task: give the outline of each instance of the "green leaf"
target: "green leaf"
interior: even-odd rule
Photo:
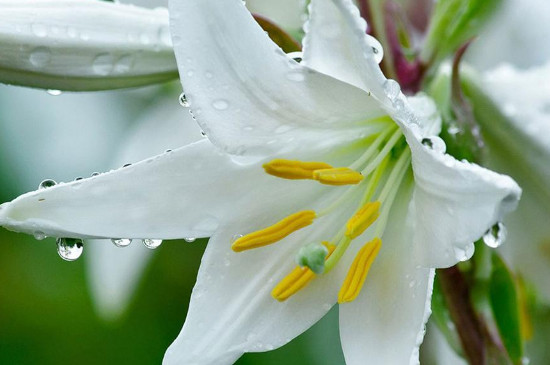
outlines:
[[[502,259],[495,253],[492,258],[493,270],[490,281],[489,290],[490,303],[493,315],[499,331],[503,343],[510,357],[515,364],[520,364],[523,353],[523,342],[521,332],[520,312],[518,296],[515,280],[512,274]]]
[[[501,3],[503,0],[447,0],[438,2],[435,8],[430,23],[426,43],[422,53],[421,57],[425,62],[437,64],[444,58],[453,53],[466,42],[472,38],[478,35],[482,28]]]

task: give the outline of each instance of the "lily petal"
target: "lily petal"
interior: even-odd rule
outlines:
[[[282,346],[314,324],[333,306],[337,299],[337,293],[353,257],[346,254],[339,265],[327,275],[320,275],[292,297],[280,303],[269,295],[274,286],[296,266],[294,256],[305,243],[320,241],[333,234],[345,221],[345,217],[338,216],[336,221],[324,220],[301,230],[273,245],[241,253],[232,252],[230,248],[231,237],[235,232],[252,230],[269,223],[273,213],[265,209],[261,212],[255,211],[253,220],[238,220],[220,230],[210,241],[202,261],[196,285],[193,292],[187,318],[181,333],[165,354],[164,364],[207,364],[216,365],[231,364],[245,352],[267,351]]]
[[[258,25],[240,0],[230,0],[221,2],[214,0],[197,1],[170,1],[171,28],[174,46],[182,83],[194,115],[200,125],[214,144],[229,153],[259,155],[301,148],[305,145],[327,143],[327,129],[334,129],[334,134],[357,135],[358,129],[341,127],[346,126],[357,126],[359,122],[385,114],[372,97],[359,89],[305,67],[288,57],[275,45]]]
[[[0,82],[49,89],[84,91],[133,87],[166,81],[177,77],[177,70],[173,54],[168,26],[168,15],[166,9],[152,10],[100,1],[86,0],[0,0],[2,11],[0,15]]]
[[[412,152],[412,162],[416,186],[410,208],[415,229],[413,239],[417,263],[427,267],[448,267],[454,265],[457,261],[469,259],[473,253],[473,242],[480,238],[495,223],[502,220],[504,214],[516,208],[522,191],[513,179],[465,161],[461,162],[439,151],[430,149],[408,133],[407,140]]]
[[[362,37],[355,36],[356,28],[349,25],[348,21],[339,10],[332,0],[312,0],[309,7],[310,18],[304,27],[306,34],[303,43],[303,64],[322,73],[329,75],[365,90],[369,90],[373,87],[366,83],[361,74],[364,70],[364,63],[369,62],[373,68],[378,68],[377,64],[383,57],[382,47],[376,39],[369,35]],[[364,19],[355,17],[357,26],[367,29]],[[357,56],[357,50],[368,53],[362,57]],[[365,42],[359,48],[357,42]]]
[[[293,194],[306,195],[319,191],[307,184],[301,184],[290,193],[286,181],[266,175],[257,165],[241,165],[235,162],[227,155],[220,152],[206,139],[181,148],[117,170],[79,181],[59,184],[53,187],[28,193],[0,206],[0,224],[12,230],[30,233],[39,230],[48,236],[61,237],[104,238],[159,238],[166,239],[188,237],[210,237],[224,218],[234,215],[236,201],[252,204],[268,199],[275,200],[294,199]],[[182,196],[180,200],[174,202],[174,196]],[[136,225],[136,221],[143,223]]]
[[[362,291],[354,302],[340,304],[340,331],[342,345],[347,365],[365,364],[365,359],[374,364],[418,364],[418,350],[424,336],[424,326],[431,312],[430,308],[434,269],[418,268],[409,255],[411,226],[394,229],[388,229],[382,238],[383,246],[370,271]],[[392,210],[392,221],[405,222],[407,214],[407,204],[397,204]],[[410,189],[403,191],[396,201],[407,201],[411,194]]]
[[[113,320],[120,316],[126,308],[145,268],[153,256],[153,252],[137,241],[124,249],[115,247],[110,240],[91,240],[86,242],[86,260],[87,278],[95,307],[101,317],[107,320]],[[202,138],[198,127],[189,114],[184,112],[174,98],[155,105],[146,111],[142,119],[136,123],[135,128],[125,140],[125,144],[119,153],[114,166],[120,166],[129,162],[134,162],[162,152],[168,148],[172,148],[194,142]]]
[[[378,64],[381,53],[374,54],[373,47],[378,47],[379,43],[366,33],[367,24],[365,20],[361,17],[358,9],[351,0],[331,0],[333,6],[329,5],[327,0],[317,0],[317,4],[312,3],[311,10],[311,21],[312,25],[318,28],[324,26],[325,21],[333,25],[329,28],[335,29],[339,24],[341,36],[347,38],[345,41],[345,56],[357,75],[361,78],[361,84],[381,102],[384,106],[389,107],[391,103],[385,90],[386,78],[382,72]],[[326,49],[337,47],[334,41],[326,40],[322,42],[318,39],[311,39],[312,45],[308,45],[309,40],[306,39],[304,53],[309,46],[315,48],[314,44],[317,43],[318,51],[323,58],[324,54],[330,52]],[[318,15],[321,16],[321,20],[317,26],[315,16]],[[323,61],[318,60],[316,56],[312,55],[314,62],[318,64]],[[336,59],[339,55],[337,54],[329,58]],[[329,14],[333,9],[337,9],[334,14]],[[339,37],[337,41],[342,41]],[[321,34],[324,32],[319,29]],[[311,30],[307,33],[313,33]]]
[[[86,240],[86,254],[85,254],[88,284],[96,311],[105,320],[115,320],[123,314],[135,291],[144,270],[154,253],[141,244],[132,244],[128,247],[123,249],[115,247],[110,240]]]

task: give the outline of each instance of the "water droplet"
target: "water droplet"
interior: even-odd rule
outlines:
[[[46,37],[47,35],[47,28],[45,25],[36,23],[31,25],[31,29],[34,34],[39,37]]]
[[[191,243],[195,241],[197,239],[194,237],[188,237],[184,238],[185,241],[189,243]]]
[[[83,180],[83,177],[78,177],[74,179],[74,181],[78,181]]]
[[[67,29],[67,33],[70,38],[76,38],[78,36],[78,32],[77,32],[76,28],[72,27],[68,27]]]
[[[392,101],[393,101],[399,96],[400,90],[401,92],[400,86],[396,81],[391,79],[387,79],[384,83],[383,88],[384,88],[384,92],[388,98]]]
[[[179,97],[179,104],[182,106],[187,108],[191,106],[190,105],[187,99],[185,94],[183,93],[181,93]]]
[[[192,77],[194,75],[194,71],[192,70],[188,70],[187,72],[187,76],[190,77]]]
[[[500,222],[498,222],[490,228],[483,236],[483,240],[486,245],[492,248],[496,248],[500,246],[505,240],[507,235],[507,230],[505,226]]]
[[[205,73],[205,77],[209,79],[213,77],[213,76],[212,72],[206,71]]]
[[[38,68],[40,68],[44,67],[50,63],[51,59],[51,51],[46,47],[37,47],[30,53],[29,58],[29,62],[34,66]]]
[[[143,239],[142,242],[145,246],[146,247],[150,249],[155,249],[159,247],[162,243],[162,240],[160,239]]]
[[[444,153],[446,149],[446,146],[444,141],[440,138],[436,136],[432,136],[434,137],[427,137],[422,139],[421,142],[422,144],[435,151],[440,153]]]
[[[204,131],[200,130],[202,131],[200,132],[202,137],[206,138],[207,136],[207,135]]]
[[[49,95],[55,96],[58,96],[62,94],[62,91],[60,90],[51,89],[47,90],[47,92]]]
[[[294,71],[286,74],[286,78],[291,81],[294,81],[299,82],[304,81],[305,77],[303,73],[300,71]]]
[[[52,187],[56,185],[57,184],[56,181],[55,181],[51,179],[45,179],[39,184],[38,189],[40,190]]]
[[[226,100],[222,99],[218,99],[214,101],[213,101],[212,105],[215,109],[220,110],[224,110],[228,109],[229,105],[229,104]]]
[[[113,71],[114,65],[114,60],[112,55],[108,53],[101,53],[93,60],[92,67],[93,70],[96,74],[104,76],[109,75]]]
[[[44,232],[40,231],[35,231],[33,234],[35,239],[38,240],[42,240],[46,238],[47,237]]]
[[[303,53],[301,52],[291,52],[287,54],[288,57],[294,60],[294,61],[299,63],[302,62],[303,58]]]
[[[280,125],[282,126],[278,126],[275,130],[275,133],[280,134],[285,133],[291,130],[292,128],[290,126],[286,125]]]
[[[241,234],[236,234],[232,237],[231,242],[232,243],[233,243],[240,238],[244,236]]]
[[[100,173],[98,172],[94,172],[90,175],[93,177],[100,175]]]
[[[111,240],[116,247],[126,247],[130,245],[132,241],[132,239],[116,238],[111,239]]]
[[[125,164],[121,167],[124,168],[128,167],[132,165],[131,163],[126,163],[128,164]]]
[[[70,238],[59,238],[56,240],[57,248],[57,252],[61,258],[67,261],[73,261],[79,258],[83,251],[83,244],[82,240],[78,239]]]
[[[114,72],[117,73],[126,73],[130,71],[133,67],[134,63],[134,57],[131,55],[123,55],[116,61],[113,67],[114,67]]]

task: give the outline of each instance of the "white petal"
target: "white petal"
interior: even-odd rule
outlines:
[[[416,186],[410,208],[410,212],[414,226],[413,242],[417,263],[429,267],[446,267],[454,265],[458,261],[468,259],[473,253],[473,242],[480,238],[491,226],[502,219],[505,213],[515,209],[522,191],[510,177],[493,172],[471,163],[458,161],[449,155],[444,155],[441,151],[433,150],[424,145],[408,130],[407,140],[412,152],[412,162]]]
[[[73,90],[96,90],[129,87],[165,81],[177,77],[177,71],[172,49],[168,25],[168,15],[166,9],[152,10],[91,0],[0,0],[2,11],[0,15],[0,82],[50,89]]]
[[[288,57],[274,44],[257,24],[240,0],[230,0],[221,2],[214,0],[197,1],[174,1],[170,2],[173,41],[182,83],[195,117],[213,143],[228,152],[238,154],[261,154],[303,147],[319,141],[336,138],[336,134],[356,135],[359,130],[350,128],[343,131],[342,123],[348,126],[356,126],[358,122],[384,114],[368,94],[354,87],[300,65]]]
[[[378,256],[372,266],[361,292],[355,301],[340,305],[340,331],[342,345],[347,365],[365,364],[365,358],[371,364],[418,364],[418,350],[424,335],[424,326],[431,312],[430,308],[434,269],[418,268],[410,256],[410,236],[412,227],[405,224],[407,217],[407,203],[411,195],[411,188],[401,190],[391,211],[389,225],[382,237],[382,247]]]
[[[304,46],[303,64],[318,71],[366,90],[370,90],[372,86],[365,82],[366,80],[361,77],[361,73],[365,71],[365,63],[369,63],[370,68],[378,69],[378,62],[382,59],[383,53],[381,45],[376,39],[368,35],[356,36],[357,27],[366,30],[366,24],[364,20],[354,15],[355,20],[352,22],[342,14],[332,0],[312,0],[309,7],[310,19],[304,27],[306,34],[303,42]],[[357,52],[367,52],[368,57],[360,57]]]
[[[203,237],[211,235],[223,219],[234,212],[236,202],[257,199],[269,194],[269,189],[288,188],[284,180],[273,178],[264,173],[259,165],[245,166],[236,164],[226,155],[220,152],[206,139],[184,147],[121,169],[79,181],[60,184],[50,188],[36,191],[21,196],[12,202],[0,205],[0,224],[10,229],[30,233],[39,230],[50,236],[61,236],[91,238],[162,238]]]
[[[86,242],[86,260],[87,278],[95,306],[99,314],[106,320],[116,319],[124,312],[135,290],[144,269],[154,253],[139,242],[135,242],[126,248],[116,248],[110,240],[91,240]],[[167,149],[185,145],[201,138],[200,131],[189,114],[184,111],[175,98],[155,104],[151,109],[147,110],[142,120],[137,122],[134,130],[124,141],[124,145],[115,161],[113,166],[120,166],[126,163],[138,161],[152,155],[161,153]]]
[[[346,217],[336,216],[336,222],[327,217],[270,246],[239,253],[232,252],[230,248],[231,237],[236,233],[245,233],[271,224],[279,211],[289,213],[294,207],[284,204],[274,211],[266,209],[253,212],[255,218],[249,220],[236,217],[234,222],[218,232],[211,238],[201,265],[196,285],[193,291],[187,319],[180,334],[165,355],[164,364],[213,364],[220,365],[233,363],[242,353],[268,351],[283,345],[307,329],[323,316],[337,300],[337,292],[352,258],[348,254],[329,274],[316,277],[309,285],[283,303],[271,298],[270,293],[274,286],[296,266],[294,258],[300,247],[309,242],[318,242],[331,236],[345,223]]]
[[[114,320],[122,315],[136,289],[144,270],[153,254],[152,250],[148,249],[140,242],[133,242],[128,248],[116,248],[110,240],[86,240],[85,245],[85,254],[88,283],[94,305],[99,315],[106,320]]]
[[[311,52],[306,49],[311,46],[312,55],[310,61],[319,66],[323,62],[322,57],[326,57],[330,48],[338,47],[333,43],[341,41],[346,42],[338,48],[344,47],[345,51],[342,55],[338,54],[333,55],[326,65],[322,66],[324,72],[336,72],[334,63],[338,62],[341,67],[341,62],[336,59],[341,56],[348,58],[347,74],[346,79],[351,82],[349,73],[352,68],[362,80],[353,82],[353,84],[362,85],[386,106],[391,105],[384,87],[386,80],[378,64],[380,52],[375,54],[372,46],[379,47],[379,43],[366,33],[367,22],[361,17],[358,9],[351,0],[332,0],[333,6],[329,5],[327,0],[317,0],[318,4],[312,4],[311,13],[312,29],[307,32],[322,34],[327,31],[319,28],[326,26],[325,22],[332,24],[328,29],[340,27],[338,39],[329,44],[330,40],[322,40],[322,36],[317,37],[313,33],[311,40],[306,39],[304,52]],[[316,16],[322,16],[317,25]],[[334,14],[329,13],[337,8]],[[314,54],[318,52],[318,57]]]

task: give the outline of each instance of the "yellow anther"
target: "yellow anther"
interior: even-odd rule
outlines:
[[[296,212],[273,225],[258,231],[246,235],[233,242],[232,247],[233,251],[238,252],[263,246],[271,244],[276,242],[296,231],[311,224],[316,216],[315,212],[310,210]]]
[[[315,278],[316,275],[310,268],[297,266],[284,278],[275,286],[271,293],[273,297],[279,301],[284,301],[304,287]],[[336,246],[331,244],[328,242],[322,242],[327,247],[329,251],[326,257],[327,259],[332,253]]]
[[[339,168],[332,168],[316,170],[313,173],[313,178],[323,184],[330,185],[344,185],[357,184],[363,180],[363,175],[356,171],[346,167],[341,167]]]
[[[313,171],[321,169],[329,169],[333,166],[322,162],[306,162],[294,160],[275,159],[263,165],[264,170],[269,174],[278,177],[288,179],[313,179]]]
[[[346,225],[346,231],[345,235],[352,239],[356,238],[364,232],[378,217],[380,213],[380,201],[374,202],[367,202],[362,208],[358,210],[352,218],[350,218]]]
[[[351,268],[350,268],[338,295],[338,303],[343,303],[353,301],[358,295],[364,283],[370,268],[376,257],[381,247],[382,241],[378,238],[376,238],[364,245],[358,253],[352,264]]]

